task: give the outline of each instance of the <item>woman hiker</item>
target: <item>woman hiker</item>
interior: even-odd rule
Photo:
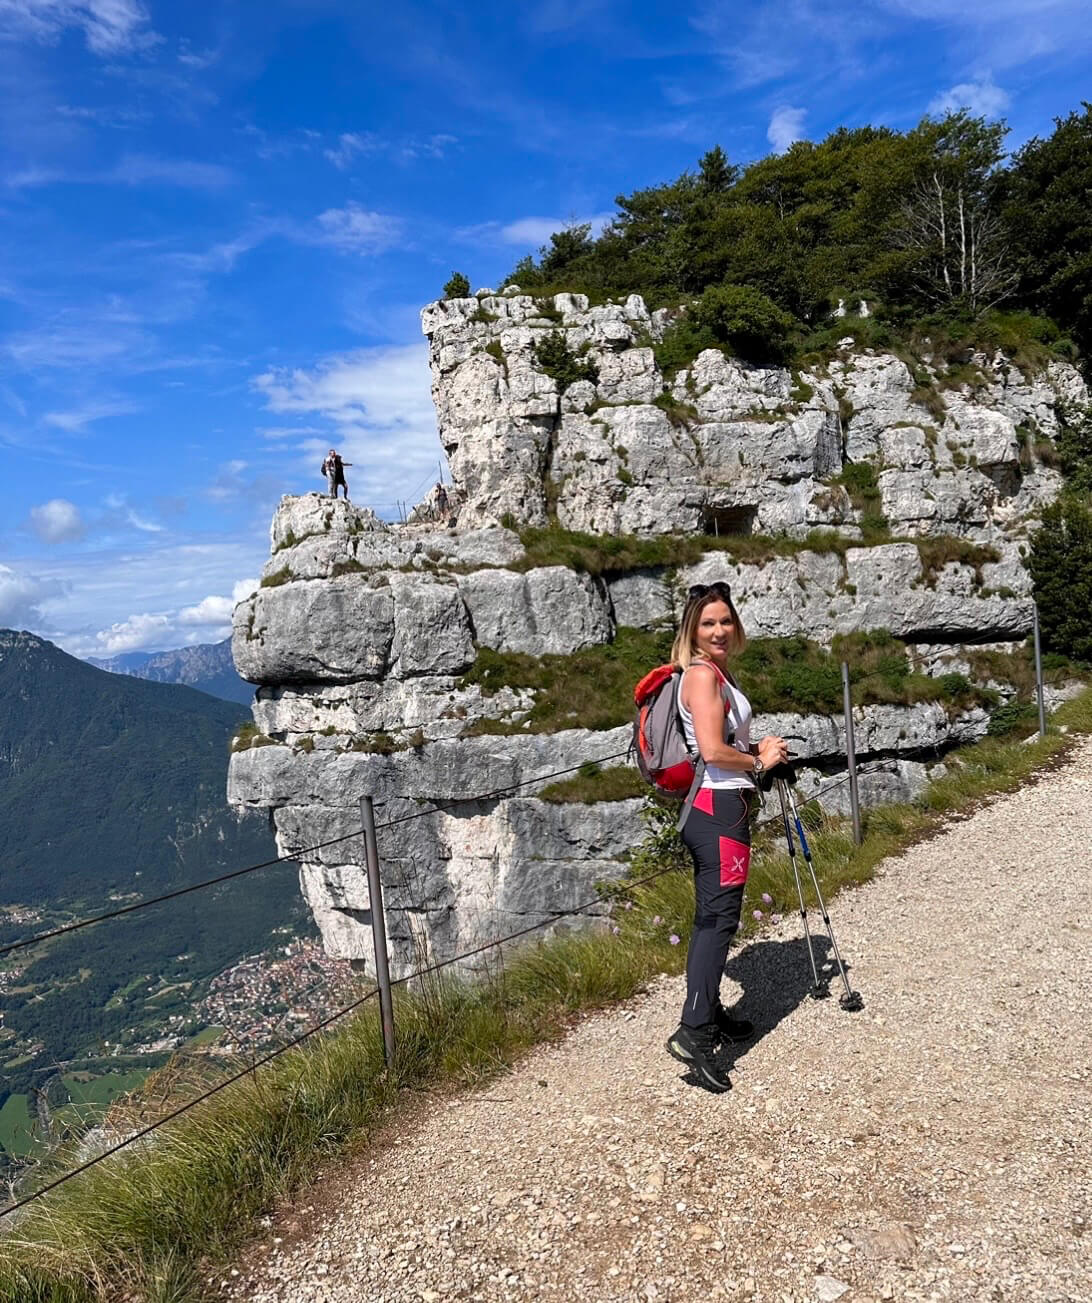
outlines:
[[[679,710],[688,746],[705,761],[704,776],[681,835],[694,860],[696,897],[695,919],[687,960],[687,993],[679,1027],[666,1042],[669,1053],[688,1066],[702,1085],[716,1093],[730,1089],[730,1079],[715,1057],[719,1043],[744,1041],[754,1032],[751,1022],[731,1017],[720,1003],[720,985],[732,936],[738,928],[750,856],[750,808],[758,774],[788,760],[788,747],[781,737],[769,736],[756,745],[751,742],[752,707],[728,668],[729,658],[745,647],[745,635],[726,583],[692,586],[672,650],[672,661],[684,669],[679,694]],[[730,730],[734,735],[731,743],[724,740]]]

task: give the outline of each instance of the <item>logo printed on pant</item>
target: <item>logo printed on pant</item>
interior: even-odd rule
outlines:
[[[750,853],[750,846],[729,837],[721,836],[719,842],[720,886],[726,887],[744,884],[748,877]]]

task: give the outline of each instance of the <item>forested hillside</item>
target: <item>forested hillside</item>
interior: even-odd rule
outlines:
[[[240,816],[225,804],[229,740],[246,710],[187,688],[105,673],[28,633],[0,633],[0,944],[277,855],[265,818]],[[16,1096],[0,1113],[0,1149],[8,1145],[8,1113],[27,1121],[22,1099],[74,1064],[96,1073],[160,1061],[148,1047],[168,1033],[176,1040],[201,1029],[193,1014],[207,980],[242,957],[307,930],[293,866],[286,865],[18,951],[0,961],[0,1101]]]

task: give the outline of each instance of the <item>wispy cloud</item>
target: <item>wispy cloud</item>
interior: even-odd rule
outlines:
[[[250,141],[258,157],[264,160],[283,159],[299,153],[305,153],[315,149],[322,139],[321,132],[301,128],[283,135],[274,135],[252,123],[247,123],[238,129],[239,133]]]
[[[318,216],[315,241],[347,253],[374,254],[396,246],[402,231],[401,222],[394,217],[365,209],[355,202],[350,202],[345,208],[326,210]]]
[[[348,169],[360,155],[377,151],[379,147],[379,138],[370,132],[348,132],[340,134],[336,145],[323,151],[324,157],[340,170]]]
[[[202,70],[213,65],[219,61],[222,51],[214,48],[198,49],[186,38],[182,38],[180,42],[177,57],[178,62],[187,67],[196,70]]]
[[[100,55],[117,55],[145,49],[162,40],[149,26],[149,11],[137,0],[0,0],[0,29],[8,34],[44,41],[56,41],[68,27],[82,29],[89,50]]]
[[[126,156],[101,179],[129,185],[167,185],[181,188],[219,190],[233,183],[235,176],[230,169],[220,164],[190,159],[169,158],[142,154],[134,154]]]
[[[116,416],[130,414],[138,410],[134,402],[126,400],[98,400],[70,409],[48,412],[42,418],[44,423],[69,433],[80,433],[89,425],[97,421]]]
[[[803,138],[803,124],[807,113],[804,109],[785,106],[777,109],[772,113],[767,132],[767,139],[777,152],[784,152],[794,143]]]
[[[234,183],[236,177],[230,168],[220,164],[190,159],[163,157],[147,154],[127,154],[111,168],[92,170],[35,165],[8,173],[3,180],[9,190],[28,190],[54,185],[125,185],[130,186],[157,185],[200,190],[221,190]]]
[[[349,170],[360,157],[382,154],[389,155],[397,162],[410,163],[421,157],[435,159],[442,158],[448,149],[458,141],[456,136],[445,133],[435,133],[427,136],[395,137],[388,138],[369,131],[340,133],[334,146],[324,149],[323,156],[341,171]]]
[[[27,371],[95,367],[146,351],[148,344],[146,336],[130,323],[93,316],[69,320],[63,319],[42,327],[10,335],[0,349],[14,364]]]
[[[460,228],[455,233],[456,238],[470,243],[483,244],[500,242],[509,245],[530,248],[537,248],[547,243],[551,235],[571,227],[587,224],[591,226],[593,236],[598,236],[615,215],[613,212],[601,212],[586,216],[555,217],[541,216],[526,216],[506,223],[496,220]]]
[[[998,118],[1010,104],[1009,94],[994,84],[991,78],[987,77],[979,81],[958,84],[939,94],[928,104],[928,112],[936,116],[966,108],[974,115],[989,118]]]

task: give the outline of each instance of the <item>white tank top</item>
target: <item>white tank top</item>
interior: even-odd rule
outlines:
[[[746,755],[750,750],[750,734],[753,712],[749,701],[739,688],[729,682],[727,689],[729,695],[730,721],[735,733],[732,745]],[[754,782],[748,773],[707,764],[702,783],[702,788],[725,789],[754,789]],[[682,683],[680,684],[678,706],[687,745],[695,753],[698,749],[692,715],[684,703]],[[684,682],[688,669],[682,677]]]

